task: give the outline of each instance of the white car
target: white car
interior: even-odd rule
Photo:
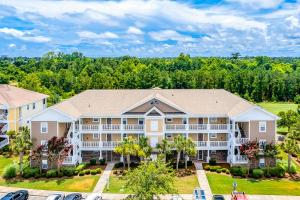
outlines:
[[[84,199],[87,200],[102,200],[102,199],[101,195],[96,193],[93,193],[89,195]]]
[[[56,194],[52,194],[49,196],[48,196],[46,200],[63,200],[64,198],[64,194],[58,193]]]

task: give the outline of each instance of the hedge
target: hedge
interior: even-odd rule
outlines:
[[[75,167],[65,167],[61,169],[61,170],[63,174],[64,175],[70,177],[74,175],[75,175],[75,171],[76,171]]]
[[[12,165],[7,165],[9,166],[5,167],[2,175],[3,178],[7,179],[16,177],[17,173],[17,166],[13,164],[10,164]]]
[[[57,177],[57,170],[51,169],[53,170],[48,170],[46,173],[46,177],[48,178],[52,178]]]
[[[260,178],[262,178],[264,174],[264,171],[261,169],[253,169],[252,176],[257,179]]]

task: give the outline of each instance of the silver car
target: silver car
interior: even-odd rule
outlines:
[[[64,198],[64,194],[58,193],[56,194],[52,194],[49,196],[48,196],[46,200],[63,200]]]
[[[102,199],[101,195],[100,195],[96,193],[93,193],[89,195],[84,199],[87,200],[102,200]]]

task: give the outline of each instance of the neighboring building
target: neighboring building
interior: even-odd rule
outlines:
[[[278,117],[251,103],[233,94],[222,89],[145,89],[141,90],[88,90],[49,108],[32,118],[31,123],[32,139],[36,146],[44,143],[53,136],[67,136],[74,147],[69,157],[65,160],[64,164],[73,164],[88,161],[92,158],[105,158],[109,161],[114,160],[120,160],[120,156],[114,153],[113,149],[121,142],[124,137],[132,136],[138,139],[141,135],[149,137],[149,143],[153,148],[164,138],[172,142],[176,135],[182,134],[190,138],[195,142],[197,149],[197,155],[194,159],[208,161],[210,157],[215,157],[218,162],[227,162],[233,164],[247,164],[247,159],[240,155],[239,147],[242,143],[252,140],[257,140],[262,144],[266,142],[275,142],[276,122]],[[156,158],[155,148],[151,157]],[[262,158],[259,163],[265,163]]]
[[[43,110],[47,107],[47,100],[46,100],[48,96],[43,94],[27,90],[9,85],[5,84],[0,84],[0,144],[0,148],[8,144],[8,138],[5,132],[12,130],[18,130],[22,126],[30,126],[30,118],[34,115]]]

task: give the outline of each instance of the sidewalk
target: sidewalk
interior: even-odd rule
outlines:
[[[93,193],[101,193],[101,195],[104,190],[107,183],[112,170],[115,164],[114,162],[111,162],[107,164],[106,168],[105,168],[103,173],[97,183],[93,191]]]
[[[207,200],[213,199],[212,198],[212,192],[209,184],[204,170],[203,171],[202,163],[198,162],[194,162],[197,172],[195,173],[197,173],[197,177],[200,185],[200,188],[204,190],[205,192],[205,193]]]

